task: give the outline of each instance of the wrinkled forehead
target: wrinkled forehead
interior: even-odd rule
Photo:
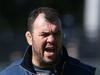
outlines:
[[[60,25],[54,24],[47,22],[44,24],[45,25],[41,27],[42,30],[46,32],[50,31],[48,32],[54,32],[61,31],[61,29]]]
[[[48,28],[61,29],[61,22],[59,18],[56,18],[58,19],[52,22],[48,21],[45,17],[45,14],[44,13],[40,13],[42,14],[39,14],[33,24],[34,28]]]

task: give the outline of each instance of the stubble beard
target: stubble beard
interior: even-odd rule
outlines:
[[[44,51],[43,50],[39,50],[39,48],[35,46],[35,47],[33,46],[33,56],[35,58],[35,61],[37,61],[37,63],[39,63],[41,66],[50,66],[53,65],[57,63],[57,61],[59,60],[60,52],[57,53],[56,52],[55,59],[51,59],[50,61],[47,61],[44,59]],[[39,51],[41,51],[40,53]],[[34,60],[34,59],[33,59]],[[34,61],[33,62],[34,62]]]

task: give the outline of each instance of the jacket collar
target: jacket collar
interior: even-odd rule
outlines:
[[[32,50],[31,46],[28,46],[24,55],[21,65],[24,69],[32,73],[36,73],[36,71],[34,69],[32,62]]]
[[[27,46],[29,47],[27,48],[22,61],[21,64],[22,67],[26,70],[32,73],[36,73],[36,72],[33,66],[32,61],[32,47],[31,46]],[[59,70],[59,67],[60,69],[66,59],[68,59],[69,55],[68,57],[67,51],[65,47],[63,47],[63,52],[62,59],[60,63],[61,64],[58,64],[56,68]],[[58,65],[59,65],[59,66],[58,67]]]

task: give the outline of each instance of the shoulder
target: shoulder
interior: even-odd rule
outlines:
[[[13,63],[6,68],[0,72],[0,75],[16,75],[18,74],[21,75],[19,74],[25,71],[21,68],[20,63],[21,62],[15,62]],[[22,73],[22,75],[23,75],[23,74]]]
[[[85,64],[74,58],[70,57],[69,57],[68,61],[69,60],[67,64],[68,64],[70,69],[73,73],[76,72],[77,74],[86,75],[84,74],[89,75],[95,75],[95,72],[96,68],[89,65]]]

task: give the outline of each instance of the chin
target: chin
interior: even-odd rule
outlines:
[[[57,61],[55,60],[47,59],[49,60],[45,60],[44,62],[49,65],[53,64]]]

